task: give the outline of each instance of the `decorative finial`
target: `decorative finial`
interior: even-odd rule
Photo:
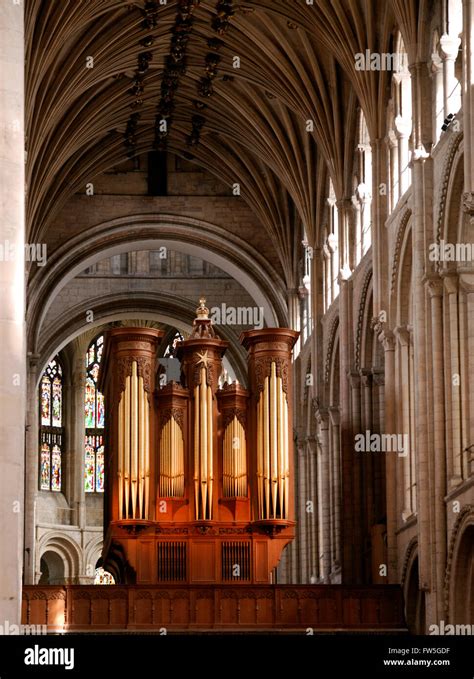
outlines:
[[[203,319],[207,320],[209,317],[209,310],[206,306],[206,299],[202,296],[199,301],[199,306],[196,310],[197,315],[197,319]]]

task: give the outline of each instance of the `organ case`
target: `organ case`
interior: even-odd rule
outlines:
[[[190,337],[178,344],[177,356],[181,362],[181,381],[159,387],[157,351],[164,333],[150,328],[115,328],[107,331],[99,385],[106,399],[106,467],[104,567],[121,583],[147,584],[170,583],[227,583],[257,584],[270,583],[284,547],[294,538],[291,352],[299,333],[281,327],[243,332],[240,340],[248,352],[248,390],[236,383],[219,386],[223,357],[229,344],[218,337],[204,300],[200,301]]]

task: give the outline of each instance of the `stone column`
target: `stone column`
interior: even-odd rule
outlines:
[[[339,268],[349,276],[351,272],[350,263],[353,258],[353,244],[350,238],[350,233],[354,233],[354,223],[353,204],[351,199],[345,198],[336,202],[338,223],[338,234]],[[332,201],[328,200],[331,209],[334,204]],[[333,229],[336,227],[333,224]]]
[[[35,576],[35,569],[39,570],[39,564],[35,564],[36,528],[36,507],[39,485],[39,394],[37,386],[38,374],[38,355],[29,355],[27,415],[26,425],[25,472],[26,493],[25,498],[25,529],[24,548],[25,552],[24,571],[24,583],[29,585],[36,584]]]
[[[309,478],[309,499],[312,503],[311,507],[313,511],[308,513],[308,522],[309,534],[308,538],[309,556],[309,563],[310,569],[308,582],[312,583],[316,582],[318,553],[317,546],[317,540],[316,529],[317,531],[316,518],[317,514],[316,507],[316,492],[317,486],[316,471],[317,467],[316,456],[316,437],[310,435],[307,440],[308,454]]]
[[[362,238],[359,237],[362,231],[362,216],[361,205],[357,195],[354,194],[351,199],[352,205],[355,240],[353,250],[350,259],[350,266],[354,271],[362,257]]]
[[[405,326],[398,326],[395,331],[399,344],[399,359],[401,371],[401,375],[400,386],[398,396],[400,400],[400,420],[398,429],[400,434],[410,436],[411,431],[410,422],[410,353],[411,349],[410,344],[410,334],[409,329]],[[402,458],[403,502],[402,518],[405,522],[415,513],[416,509],[413,502],[413,498],[412,489],[413,481],[411,473],[412,463],[412,457],[416,453],[410,449],[408,455]]]
[[[445,400],[443,322],[443,282],[439,279],[432,279],[427,283],[428,291],[431,301],[432,362],[433,388],[433,424],[435,445],[434,450],[434,495],[433,499],[434,511],[434,529],[435,539],[431,546],[436,581],[435,586],[436,593],[433,607],[436,611],[436,619],[442,619],[444,608],[444,582],[446,563],[447,530],[446,523],[446,508],[444,498],[447,492],[446,475],[446,447],[444,443],[446,439],[446,429]]]
[[[431,571],[430,557],[431,523],[430,500],[431,487],[428,424],[429,403],[428,398],[429,376],[428,369],[427,340],[426,292],[424,283],[425,267],[425,244],[426,234],[432,231],[432,178],[433,166],[426,153],[416,148],[413,163],[413,175],[414,181],[413,190],[414,202],[412,251],[413,255],[413,286],[414,296],[413,313],[414,317],[413,321],[415,381],[415,408],[416,434],[415,447],[417,454],[417,473],[420,589],[431,592]],[[427,611],[426,619],[428,625],[431,621],[436,622],[431,607],[431,596],[426,596]]]
[[[395,372],[395,337],[392,331],[383,327],[379,322],[375,322],[375,329],[378,339],[382,343],[384,350],[384,417],[381,423],[381,430],[389,434],[396,433]],[[397,493],[396,470],[396,455],[386,455],[386,493],[387,527],[388,583],[398,582],[397,561],[397,540],[396,536],[397,526]]]
[[[464,182],[465,192],[471,195],[471,201],[474,200],[474,0],[463,0],[463,81],[462,85],[463,93],[463,116],[464,138]]]
[[[376,520],[374,513],[374,471],[380,454],[375,456],[370,454],[361,459],[361,467],[365,484],[365,488],[362,499],[362,504],[365,509],[363,518],[365,529],[369,531],[371,526]],[[364,432],[368,430],[373,433],[374,429],[372,419],[372,375],[370,370],[366,369],[360,370],[361,394],[361,431]]]
[[[87,521],[84,482],[85,442],[85,414],[84,410],[85,390],[85,351],[76,357],[71,382],[71,402],[68,407],[70,431],[71,433],[68,445],[69,449],[68,459],[72,466],[70,504],[72,510],[72,523],[81,529],[85,529]]]
[[[444,101],[444,108],[445,116],[451,113],[456,113],[460,107],[460,101],[459,96],[454,95],[455,84],[457,81],[455,74],[455,64],[458,54],[461,41],[459,37],[454,35],[443,34],[440,39],[440,44],[442,52],[443,67]]]
[[[462,443],[461,420],[461,389],[459,384],[453,384],[453,377],[460,374],[459,347],[459,339],[458,280],[456,275],[444,276],[444,284],[447,294],[448,305],[449,343],[449,356],[450,360],[449,371],[451,378],[446,386],[451,391],[451,410],[449,419],[452,426],[450,433],[449,448],[451,455],[448,466],[451,475],[449,481],[450,490],[460,484],[463,480],[462,467]]]
[[[351,408],[351,395],[349,379],[351,360],[350,283],[340,275],[340,295],[339,299],[340,319],[340,435],[341,457],[342,517],[342,533],[341,537],[342,547],[342,581],[346,583],[354,583],[354,551],[352,539],[353,531],[353,479],[354,457],[354,442],[352,429]]]
[[[387,258],[388,249],[387,244],[387,231],[385,225],[388,215],[388,179],[387,146],[384,139],[379,138],[371,141],[372,157],[372,208],[372,241],[373,283],[373,303],[374,315],[378,315],[380,311],[387,308],[387,292],[386,273],[388,265]],[[395,151],[391,161],[395,156]]]
[[[331,565],[331,571],[340,570],[341,564],[341,483],[340,454],[340,437],[339,426],[340,422],[339,407],[331,406],[329,410],[331,425],[331,442],[332,458],[330,461],[332,465],[332,471],[331,475],[332,479],[333,514],[332,518],[333,524],[333,532],[331,536],[331,551],[333,558]]]
[[[434,102],[435,100],[433,115],[434,144],[439,140],[441,133],[441,129],[444,119],[444,97],[443,74],[443,64],[441,59],[437,52],[434,52],[431,56],[431,75],[434,92]]]
[[[467,408],[468,410],[466,419],[468,424],[468,428],[467,437],[469,445],[465,453],[467,456],[468,468],[469,474],[474,474],[474,368],[474,274],[470,273],[462,273],[459,278],[459,282],[461,289],[465,292],[466,319],[467,317],[466,329],[467,357],[465,369],[463,372],[463,380],[469,393],[467,400]]]
[[[363,540],[363,532],[362,527],[364,522],[363,511],[364,499],[362,495],[362,472],[364,464],[364,457],[371,454],[370,452],[354,452],[353,458],[352,475],[353,490],[352,519],[352,539],[354,562],[354,582],[361,585],[363,581],[363,553],[364,549]],[[361,433],[361,386],[360,375],[355,372],[351,372],[349,379],[351,391],[352,434],[351,438],[353,450],[355,445],[355,436]]]
[[[308,498],[306,490],[307,476],[308,472],[306,462],[306,446],[304,440],[296,441],[296,449],[298,460],[298,474],[295,478],[295,484],[297,488],[296,506],[297,526],[297,530],[296,541],[298,545],[298,554],[299,558],[298,569],[298,582],[303,583],[307,582],[307,570],[306,566],[307,560],[307,520],[306,503]]]
[[[395,120],[395,124],[398,143],[398,175],[400,198],[405,193],[409,186],[409,171],[408,167],[409,159],[409,140],[411,132],[411,123],[400,116],[397,116]]]
[[[0,262],[0,344],[2,351],[0,366],[0,472],[0,608],[2,620],[7,620],[12,624],[19,624],[21,613],[21,589],[23,557],[24,495],[24,463],[26,400],[25,294],[25,259],[24,255],[25,225],[24,199],[25,195],[24,163],[25,159],[24,124],[24,46],[23,5],[4,1],[0,15],[0,63],[1,81],[0,118],[0,252],[2,256]]]
[[[330,504],[329,459],[329,422],[328,411],[320,409],[317,413],[317,419],[319,431],[320,443],[320,448],[318,468],[320,478],[318,504],[319,502],[320,544],[320,576],[325,584],[329,583],[329,578],[331,566],[330,531]]]
[[[294,330],[300,331],[301,327],[300,301],[298,289],[293,289],[288,291],[288,311],[289,327]],[[299,354],[303,343],[302,338],[298,338],[295,344],[294,350],[294,357],[296,358]],[[295,406],[297,405],[295,401]]]
[[[398,178],[399,174],[398,145],[398,140],[393,130],[389,130],[387,137],[387,143],[389,151],[390,169],[390,211],[394,210],[398,202],[400,195]]]

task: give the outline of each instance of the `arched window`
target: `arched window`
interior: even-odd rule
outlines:
[[[330,179],[327,203],[328,207],[328,222],[323,233],[323,242],[322,246],[324,279],[324,309],[328,309],[339,293],[339,285],[338,281],[339,267],[338,233],[339,229],[338,222],[338,212],[336,204],[336,197],[332,181]]]
[[[185,341],[183,336],[178,330],[168,345],[164,353],[164,357],[166,358],[175,356],[177,345],[180,342]]]
[[[361,109],[358,113],[357,150],[354,172],[354,193],[352,200],[355,210],[356,223],[355,236],[355,265],[357,265],[370,247],[371,243],[371,213],[372,191],[372,155],[369,135],[364,115]]]
[[[105,571],[101,566],[95,569],[94,585],[115,585],[115,580],[111,573]]]
[[[461,0],[447,0],[445,6],[444,31],[440,38],[440,45],[441,57],[443,68],[443,90],[444,116],[455,115],[460,109],[462,104],[461,95],[462,63],[461,36],[463,29],[463,9]]]
[[[309,244],[306,233],[304,233],[304,237],[302,244],[304,249],[300,285],[299,289],[301,305],[300,313],[301,317],[301,321],[302,339],[304,344],[312,332],[313,328],[312,315],[311,284],[312,266],[312,261],[314,254],[313,248]]]
[[[393,210],[402,196],[411,185],[411,172],[410,163],[411,159],[410,142],[412,130],[412,107],[411,76],[408,67],[408,57],[400,32],[395,43],[396,47],[395,52],[397,56],[397,67],[392,77],[392,95],[389,107],[389,128],[388,132],[390,191],[390,209]]]
[[[40,490],[61,491],[62,466],[63,432],[62,422],[63,418],[63,373],[62,368],[57,357],[47,365],[42,377],[40,387],[40,415],[41,419],[40,434]]]
[[[85,460],[84,483],[85,492],[104,492],[104,399],[97,386],[99,369],[103,348],[103,336],[98,336],[90,345],[86,355],[85,416]]]

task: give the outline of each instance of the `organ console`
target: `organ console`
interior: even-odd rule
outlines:
[[[291,353],[299,333],[285,328],[266,328],[242,333],[241,342],[248,352],[248,390],[238,383],[219,386],[223,356],[229,344],[219,338],[202,298],[190,337],[178,344],[177,356],[181,363],[181,381],[159,386],[157,351],[164,333],[151,328],[116,328],[107,330],[98,386],[106,397],[106,462],[104,567],[113,574],[117,583],[150,584],[270,583],[284,547],[294,538],[294,527]]]

